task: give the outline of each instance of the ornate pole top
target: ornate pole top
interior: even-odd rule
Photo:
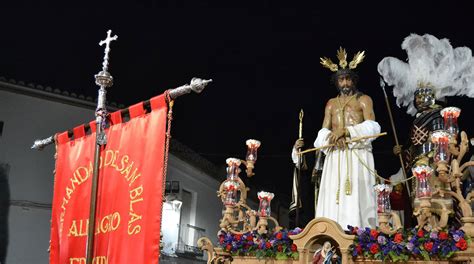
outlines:
[[[189,84],[184,85],[170,90],[170,96],[173,100],[182,95],[190,93],[192,91],[196,93],[200,93],[207,85],[208,83],[212,82],[212,79],[208,80],[203,79],[194,77]]]
[[[385,82],[381,76],[379,83],[380,83],[380,86],[382,89],[385,97],[387,97],[386,91],[385,88],[386,83]]]
[[[95,76],[96,80],[96,84],[102,87],[111,87],[113,84],[113,79],[109,72],[108,71],[109,59],[110,47],[110,43],[118,39],[118,35],[113,35],[115,36],[111,37],[111,30],[108,30],[106,39],[99,42],[100,47],[104,44],[106,44],[106,45],[104,53],[104,60],[102,64],[103,65],[102,69],[103,70],[96,75]]]
[[[99,42],[100,47],[101,46],[104,44],[106,44],[104,59],[103,66],[103,71],[106,72],[108,71],[108,63],[110,48],[110,43],[118,39],[118,36],[116,35],[115,34],[112,38],[111,35],[111,30],[108,30],[107,33],[107,37],[106,39]]]
[[[96,112],[97,134],[97,144],[101,145],[105,145],[107,142],[106,134],[103,132],[106,126],[106,122],[108,114],[106,107],[106,88],[113,86],[113,78],[108,71],[109,58],[110,48],[110,43],[118,38],[116,35],[111,38],[111,30],[108,30],[106,39],[99,42],[100,47],[101,45],[106,44],[103,64],[102,71],[95,75],[96,84],[100,87],[98,97]]]

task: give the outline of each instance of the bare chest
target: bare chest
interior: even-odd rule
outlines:
[[[340,99],[336,99],[334,103],[333,112],[337,114],[339,113],[346,112],[361,112],[362,110],[360,103],[357,99],[358,98],[352,97],[354,98],[344,100]]]
[[[359,101],[355,98],[343,100],[339,98],[335,98],[331,113],[332,121],[333,125],[338,126],[345,126],[357,124],[363,122],[364,118],[363,117],[363,110]]]

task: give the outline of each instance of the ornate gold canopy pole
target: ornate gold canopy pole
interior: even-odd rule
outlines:
[[[93,259],[94,249],[94,241],[95,219],[97,194],[97,190],[99,169],[99,162],[101,147],[107,144],[107,139],[104,131],[108,113],[105,105],[106,99],[106,88],[113,86],[113,79],[108,70],[110,46],[110,43],[118,38],[116,35],[111,38],[111,30],[108,30],[107,34],[107,38],[99,43],[100,46],[106,44],[102,71],[95,75],[96,83],[100,87],[98,97],[98,101],[95,114],[96,118],[96,139],[94,159],[93,173],[91,191],[89,216],[88,235],[86,257],[86,264],[91,264]]]

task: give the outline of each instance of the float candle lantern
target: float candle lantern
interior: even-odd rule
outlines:
[[[273,193],[265,192],[266,191],[262,191],[257,194],[260,201],[258,215],[261,217],[269,217],[271,214],[271,208],[270,204],[272,199],[273,199],[274,195]]]
[[[416,165],[412,170],[414,177],[415,175],[417,180],[416,197],[419,198],[423,198],[427,197],[427,198],[431,197],[431,188],[429,182],[430,178],[432,174],[433,170],[432,168],[426,165]]]
[[[239,165],[240,167],[241,163],[240,159],[234,158],[228,158],[226,161],[226,162],[228,166],[226,170],[227,172],[227,178],[228,180],[237,181],[240,171]]]
[[[435,162],[441,162],[439,161],[448,162],[449,160],[449,145],[450,137],[449,133],[443,130],[439,130],[432,133],[431,140],[435,145],[435,154],[434,158]]]
[[[224,205],[229,206],[235,206],[237,203],[237,194],[239,187],[239,183],[235,181],[231,180],[227,180],[224,182],[224,186],[225,196]]]
[[[378,184],[374,186],[375,191],[377,195],[377,213],[390,213],[391,209],[390,200],[390,194],[392,190],[392,186],[391,186],[387,184]]]
[[[246,141],[246,144],[248,148],[247,150],[246,161],[251,161],[255,162],[257,159],[257,151],[261,144],[261,142],[257,140],[251,139],[250,139]]]
[[[248,147],[247,151],[246,160],[246,165],[247,169],[246,172],[249,178],[250,177],[254,175],[253,171],[254,165],[257,159],[257,151],[261,144],[261,142],[257,140],[254,139],[250,139],[246,141],[247,148]]]
[[[457,120],[460,114],[461,110],[460,108],[454,107],[447,107],[443,109],[440,112],[443,117],[444,121],[444,129],[448,132],[453,136],[456,137],[459,131],[458,124]]]

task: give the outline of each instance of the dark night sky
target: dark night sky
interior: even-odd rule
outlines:
[[[2,30],[0,45],[0,75],[6,77],[96,97],[97,89],[93,77],[100,69],[104,50],[97,43],[104,38],[108,29],[119,36],[118,41],[112,44],[110,71],[116,82],[108,93],[108,99],[126,105],[130,105],[186,83],[193,77],[211,78],[215,81],[200,95],[189,95],[176,101],[172,133],[174,137],[217,165],[222,166],[226,158],[234,156],[245,158],[245,139],[254,138],[263,141],[254,177],[247,181],[257,188],[288,196],[291,190],[292,163],[289,154],[298,133],[298,114],[301,108],[305,110],[304,135],[308,146],[321,126],[325,102],[336,95],[336,89],[329,84],[330,72],[319,65],[319,56],[329,56],[335,60],[336,50],[341,45],[346,48],[351,59],[354,52],[365,50],[368,57],[358,68],[360,78],[359,89],[372,97],[375,103],[376,118],[389,135],[377,140],[374,145],[375,163],[380,174],[388,176],[398,170],[397,159],[391,153],[393,138],[382,92],[378,85],[377,63],[385,56],[407,58],[400,46],[403,39],[411,33],[429,33],[439,38],[448,38],[454,47],[463,46],[474,48],[474,16],[466,4],[442,6],[432,1],[417,6],[402,4],[397,1],[379,1],[363,8],[358,0],[348,5],[337,2],[322,5],[319,1],[299,7],[288,7],[284,1],[258,1],[245,7],[225,7],[203,2],[186,7],[182,1],[147,1],[128,5],[84,5],[73,8],[51,8],[46,5],[35,4],[9,9],[3,7],[0,19]],[[461,126],[473,136],[474,126],[468,121],[474,110],[468,107],[474,100],[465,98],[449,99],[450,104],[462,106]],[[411,117],[393,105],[395,121],[401,142],[406,140]]]

